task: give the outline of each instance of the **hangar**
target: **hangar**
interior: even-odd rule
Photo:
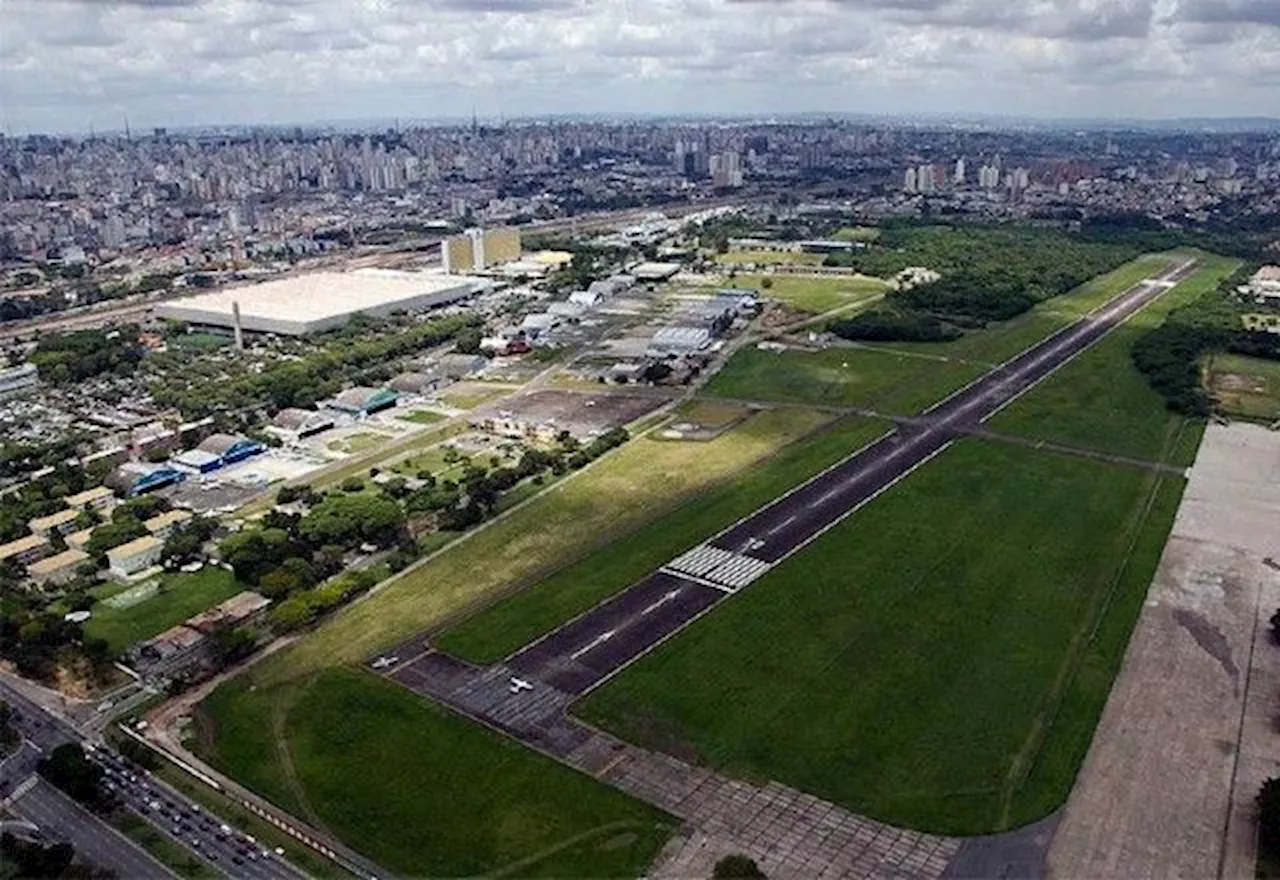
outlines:
[[[317,272],[216,291],[161,303],[154,308],[157,318],[185,322],[197,329],[231,332],[236,328],[235,310],[238,305],[241,331],[296,336],[342,327],[355,313],[381,317],[397,311],[421,311],[458,302],[482,291],[488,282],[476,278],[436,273],[363,269],[350,272]]]

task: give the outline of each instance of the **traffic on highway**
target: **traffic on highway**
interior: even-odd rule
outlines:
[[[103,785],[119,804],[143,818],[153,827],[227,876],[257,880],[294,880],[307,876],[284,859],[282,850],[269,847],[233,827],[136,764],[103,745],[93,745],[63,721],[1,680],[0,697],[10,705],[12,723],[23,738],[23,746],[0,766],[0,794],[11,800],[14,811],[38,825],[47,838],[92,842],[96,851],[81,851],[82,856],[119,872],[123,866],[129,876],[173,876],[169,871],[121,835],[105,827],[105,823],[86,808],[63,796],[57,799],[59,809],[22,810],[27,798],[48,802],[50,785],[33,778],[38,761],[62,744],[80,744],[88,758],[104,770]]]

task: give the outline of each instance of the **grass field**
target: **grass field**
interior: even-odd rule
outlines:
[[[1214,354],[1208,361],[1205,370],[1209,387],[1218,410],[1227,415],[1243,418],[1270,422],[1280,417],[1280,362],[1229,354]]]
[[[667,750],[752,778],[774,778],[885,821],[936,832],[970,834],[1002,830],[1039,818],[1064,800],[1074,780],[1176,511],[1182,479],[1006,445],[964,440],[717,610],[592,694],[578,709],[586,718],[633,741]]]
[[[376,449],[391,439],[389,435],[371,432],[359,432],[345,437],[329,441],[327,445],[328,450],[351,454],[355,454]]]
[[[845,227],[836,231],[831,236],[832,239],[844,241],[858,241],[869,242],[874,241],[880,238],[881,230],[875,227],[857,226],[859,227]]]
[[[724,265],[744,265],[753,264],[757,266],[774,265],[790,265],[813,266],[820,265],[824,259],[822,255],[799,252],[760,250],[732,251],[715,256],[715,262]]]
[[[813,352],[794,350],[773,352],[744,347],[707,385],[704,392],[710,397],[869,408],[892,415],[912,415],[986,372],[982,367],[907,353],[867,348],[834,348]]]
[[[712,441],[681,443],[638,437],[585,472],[562,483],[531,504],[473,534],[447,552],[392,579],[371,596],[339,612],[330,622],[289,649],[266,660],[254,675],[272,679],[294,676],[325,666],[361,660],[387,646],[441,622],[471,605],[491,598],[512,587],[533,582],[668,511],[706,487],[735,474],[830,420],[828,415],[803,410],[763,411]]]
[[[113,608],[101,601],[92,608],[92,616],[85,626],[86,635],[106,639],[114,654],[120,654],[132,644],[152,637],[198,613],[242,591],[231,572],[215,566],[207,566],[197,573],[166,574],[161,576],[161,590],[150,598],[126,608]]]
[[[473,387],[444,392],[439,395],[440,399],[450,406],[465,410],[473,409],[491,401],[512,393],[513,388],[505,388],[486,389]]]
[[[750,275],[740,274],[732,282],[733,286],[756,289],[764,297],[780,301],[796,310],[816,314],[875,301],[888,290],[888,284],[880,279],[858,276],[811,277],[782,275]]]
[[[769,460],[687,502],[683,506],[471,618],[444,634],[437,642],[445,650],[475,662],[493,662],[636,581],[694,545],[869,442],[887,429],[885,424],[851,417],[835,424],[816,435],[778,453]]]
[[[632,877],[641,875],[677,824],[673,818],[486,729],[439,709],[395,684],[356,670],[327,670],[305,683],[255,693],[242,679],[222,685],[201,707],[205,759],[281,804],[316,821],[394,873],[405,876]]]
[[[1198,438],[1202,428],[1199,420],[1189,420],[1166,409],[1163,400],[1132,365],[1130,353],[1133,342],[1142,334],[1161,323],[1169,312],[1211,291],[1239,264],[1234,260],[1204,256],[1200,269],[1095,345],[988,422],[993,429],[1038,439],[1045,439],[1150,460],[1160,460],[1172,450],[1175,464],[1188,465],[1193,461],[1198,442],[1171,447],[1169,439],[1188,429]]]
[[[423,425],[430,425],[444,420],[447,417],[439,413],[427,410],[415,410],[398,414],[397,418],[401,420]]]

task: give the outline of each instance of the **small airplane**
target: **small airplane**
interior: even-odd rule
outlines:
[[[379,656],[370,666],[377,671],[391,666],[398,662],[398,656]]]
[[[527,680],[517,677],[510,678],[510,693],[514,694],[518,694],[524,691],[533,689],[533,684]]]

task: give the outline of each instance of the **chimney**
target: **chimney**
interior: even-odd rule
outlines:
[[[240,309],[238,301],[233,301],[232,308],[234,339],[236,349],[240,351],[244,349]]]

